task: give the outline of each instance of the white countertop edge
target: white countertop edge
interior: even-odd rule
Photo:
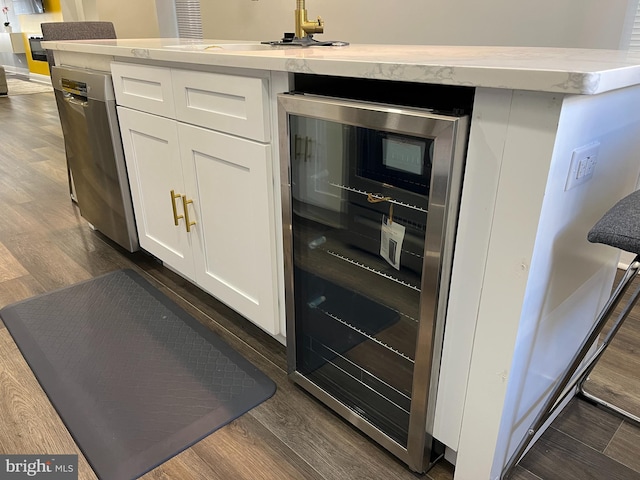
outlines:
[[[452,59],[448,64],[443,56],[412,61],[410,54],[423,52],[420,46],[379,46],[385,54],[383,59],[377,58],[371,46],[293,48],[273,50],[208,52],[179,50],[165,47],[167,42],[181,40],[153,39],[81,42],[43,42],[43,47],[55,50],[154,61],[229,67],[387,80],[478,87],[513,89],[589,95],[640,84],[640,54],[624,57],[624,52],[591,50],[514,48],[512,55],[509,48],[484,47],[421,47],[437,49],[438,54],[452,52]],[[532,52],[531,59],[518,57],[519,52]],[[218,43],[231,41],[200,41]],[[493,49],[499,53],[491,57]],[[394,50],[399,58],[394,61]]]

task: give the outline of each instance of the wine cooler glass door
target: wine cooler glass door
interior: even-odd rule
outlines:
[[[445,199],[438,198],[439,207],[432,207],[441,186],[434,185],[433,178],[438,169],[438,149],[445,149],[450,160],[453,142],[444,133],[453,130],[451,122],[426,116],[426,127],[418,131],[384,127],[369,110],[361,119],[355,106],[342,118],[340,113],[325,112],[322,104],[297,111],[286,94],[281,100],[281,119],[289,127],[281,146],[288,185],[283,188],[287,277],[288,353],[292,378],[313,393],[322,392],[321,396],[358,426],[367,424],[401,452],[408,452],[417,432],[424,452],[427,392],[430,388],[434,327],[441,266]],[[430,341],[428,345],[419,345],[421,339]],[[450,190],[445,177],[445,194]],[[416,408],[423,410],[416,420]]]
[[[402,444],[406,446],[418,320],[422,255],[427,212],[421,206],[395,203],[395,198],[387,195],[389,188],[380,183],[378,189],[362,190],[357,181],[359,140],[362,128],[293,115],[290,120],[292,162],[291,181],[293,215],[294,289],[296,293],[297,370]],[[391,233],[385,246],[381,244],[382,229],[388,227]],[[403,234],[393,235],[395,230],[401,230]]]

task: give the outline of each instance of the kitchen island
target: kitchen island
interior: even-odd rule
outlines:
[[[462,86],[475,89],[452,272],[433,434],[449,448],[448,458],[456,464],[455,479],[496,478],[548,392],[592,324],[609,291],[617,265],[618,251],[586,242],[586,232],[614,202],[635,188],[639,172],[640,118],[640,55],[619,51],[486,47],[352,45],[347,47],[273,48],[254,43],[213,40],[195,42],[172,39],[142,39],[46,43],[46,47],[55,51],[56,63],[107,71],[115,64],[262,78],[269,126],[263,129],[272,143],[264,178],[273,178],[264,195],[273,201],[265,214],[273,217],[263,231],[272,234],[277,321],[268,330],[283,341],[284,327],[281,222],[277,160],[275,94],[291,88],[292,73],[409,82],[420,84]],[[595,152],[596,162],[585,176],[579,168],[584,151]]]

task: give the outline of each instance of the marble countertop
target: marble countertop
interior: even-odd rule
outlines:
[[[515,47],[391,45],[373,45],[367,44],[340,46],[287,47],[262,45],[258,42],[223,40],[149,39],[119,39],[63,42],[57,41],[43,42],[45,48],[61,51],[105,55],[121,58],[136,58],[155,61],[232,67],[400,81],[555,92],[575,94],[595,94],[640,84],[640,52],[609,50]]]

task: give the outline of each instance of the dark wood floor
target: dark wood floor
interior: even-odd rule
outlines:
[[[230,310],[142,253],[127,254],[88,228],[69,199],[63,145],[53,94],[42,93],[0,99],[0,306],[122,268],[134,268],[249,359],[277,383],[277,393],[267,401],[144,476],[150,479],[411,479],[451,480],[454,468],[443,461],[423,477],[411,473],[399,462],[287,380],[285,350],[279,343]],[[640,479],[640,430],[582,401],[574,401],[522,461],[514,479]],[[81,479],[96,478],[41,389],[6,330],[0,324],[0,453],[79,453]],[[622,338],[621,352],[609,363],[626,365],[632,375],[620,389],[609,382],[614,375],[605,371],[606,388],[625,392],[640,405],[637,359],[640,342],[640,321],[635,317],[635,330]]]

